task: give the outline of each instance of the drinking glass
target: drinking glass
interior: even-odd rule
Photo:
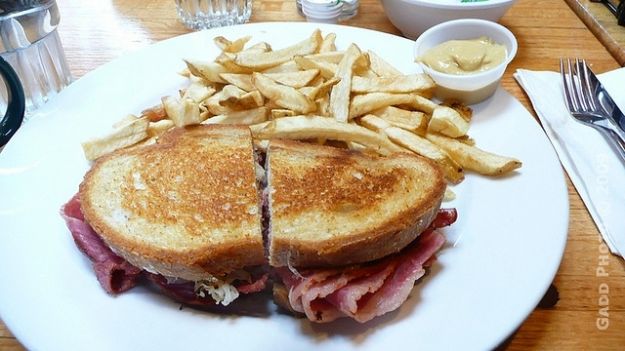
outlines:
[[[248,21],[252,12],[252,0],[176,0],[176,7],[178,15],[183,24],[189,28],[198,30],[244,23]]]
[[[54,0],[0,0],[0,56],[14,69],[22,84],[26,100],[26,112],[28,116],[71,82],[72,78],[67,65],[62,45],[56,30],[60,20],[58,8]],[[0,85],[0,112],[7,110],[8,92],[4,85]]]

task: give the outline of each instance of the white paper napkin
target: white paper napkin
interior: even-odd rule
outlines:
[[[625,253],[625,164],[615,152],[604,136],[592,128],[579,123],[570,116],[565,106],[561,75],[556,72],[541,72],[518,69],[514,76],[528,95],[546,133],[558,155],[563,166],[571,179],[612,253],[623,257]],[[623,88],[625,80],[625,67],[598,76],[601,82],[622,111],[625,111],[625,92]]]

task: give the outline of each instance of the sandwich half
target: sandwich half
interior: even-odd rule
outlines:
[[[438,167],[425,158],[406,154],[397,154],[392,157],[374,157],[348,150],[291,141],[273,140],[269,145],[266,158],[267,186],[264,193],[269,221],[268,232],[269,264],[276,268],[278,282],[274,286],[275,300],[286,309],[303,313],[313,322],[328,322],[341,317],[350,317],[360,322],[364,322],[395,309],[405,301],[415,282],[425,273],[424,269],[446,240],[433,229],[449,224],[455,220],[455,211],[439,211],[446,184]]]
[[[115,293],[132,288],[141,274],[157,284],[164,292],[181,301],[192,305],[229,304],[241,294],[263,290],[267,277],[261,266],[265,262],[261,226],[260,201],[252,139],[248,128],[212,125],[174,129],[161,137],[157,144],[122,150],[98,159],[84,178],[78,195],[64,207],[63,212],[77,244],[93,261],[100,281],[107,291]]]

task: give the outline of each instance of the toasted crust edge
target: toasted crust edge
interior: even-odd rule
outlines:
[[[360,233],[360,240],[356,240],[346,243],[339,239],[324,241],[324,247],[333,247],[337,250],[320,252],[317,243],[310,243],[302,241],[296,243],[292,241],[273,239],[272,244],[273,249],[270,256],[269,264],[274,267],[281,267],[290,265],[296,267],[325,267],[347,265],[372,261],[398,252],[416,239],[432,222],[440,208],[442,197],[426,209],[426,211],[417,215],[407,213],[405,217],[413,217],[412,223],[405,223],[401,215],[397,216],[384,224],[391,228],[404,227],[404,229],[385,230],[381,229],[367,233]]]

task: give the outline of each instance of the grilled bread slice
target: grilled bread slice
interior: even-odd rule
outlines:
[[[349,150],[285,140],[271,140],[267,152],[267,188],[264,192],[268,198],[269,222],[269,264],[275,267],[287,266],[298,267],[333,266],[368,262],[399,251],[411,242],[427,227],[437,214],[444,194],[446,184],[439,168],[426,158],[403,153],[384,158],[375,157]]]
[[[80,187],[81,206],[86,219],[112,250],[135,266],[160,274],[194,281],[207,278],[207,274],[221,276],[234,270],[265,263],[254,156],[251,135],[247,127],[210,125],[174,129],[161,137],[157,144],[118,151],[98,159],[85,177]]]

